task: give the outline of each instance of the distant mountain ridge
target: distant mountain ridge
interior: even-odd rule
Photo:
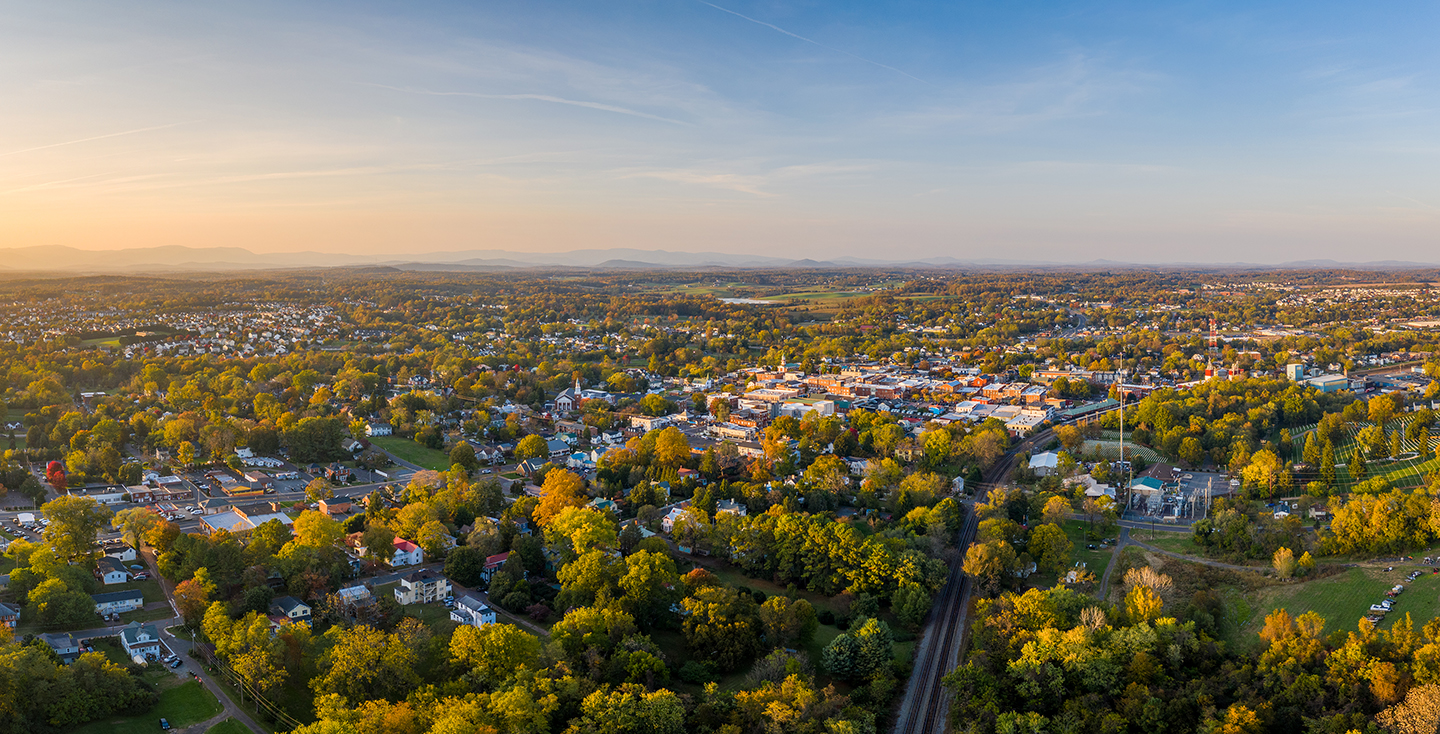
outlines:
[[[289,253],[255,253],[243,248],[167,246],[113,250],[83,250],[62,246],[0,248],[0,271],[29,271],[82,273],[153,273],[157,271],[207,272],[216,271],[371,267],[418,271],[492,272],[542,268],[629,270],[676,269],[780,268],[824,269],[878,267],[914,269],[1014,269],[1037,268],[1080,269],[1154,269],[1177,268],[1229,269],[1350,269],[1391,270],[1437,268],[1438,264],[1398,261],[1347,263],[1321,259],[1269,264],[1247,263],[1186,263],[1146,264],[1096,260],[1086,263],[936,257],[912,260],[885,260],[845,257],[821,261],[714,252],[684,252],[625,248],[591,249],[546,253],[526,253],[504,250],[470,250],[397,255],[355,255],[305,251]]]

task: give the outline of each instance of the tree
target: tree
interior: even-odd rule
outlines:
[[[728,587],[708,586],[699,589],[681,602],[686,614],[683,625],[687,645],[694,656],[715,662],[722,670],[728,671],[737,669],[758,651],[761,629],[753,598]]]
[[[454,549],[445,557],[444,575],[461,586],[473,587],[481,584],[485,581],[482,575],[484,569],[486,556],[484,552],[480,549],[468,546],[463,546]]]
[[[452,466],[457,465],[462,466],[467,473],[472,473],[479,468],[479,462],[475,455],[474,448],[466,441],[463,440],[456,443],[450,452],[449,459]]]
[[[912,582],[907,582],[900,585],[891,600],[891,607],[897,618],[906,629],[918,630],[923,622],[931,607],[932,599],[931,594],[920,584]]]
[[[683,466],[690,457],[691,451],[687,438],[678,428],[671,426],[660,431],[655,443],[655,460],[664,467],[677,468]]]
[[[1067,453],[1075,454],[1083,444],[1083,436],[1078,427],[1071,425],[1063,425],[1054,429],[1054,433],[1064,449]]]
[[[1285,469],[1284,464],[1277,455],[1267,449],[1263,449],[1252,456],[1249,465],[1244,468],[1241,473],[1245,484],[1253,488],[1263,488],[1268,496],[1273,496],[1275,488],[1281,483],[1281,475]]]
[[[678,600],[679,576],[674,561],[666,554],[640,550],[625,558],[625,571],[617,583],[624,594],[625,606],[636,620],[647,627],[672,614],[671,607]]]
[[[548,456],[548,444],[541,436],[532,434],[525,437],[519,441],[514,450],[514,458],[519,462]]]
[[[807,600],[801,599],[792,600],[786,596],[776,595],[768,597],[759,607],[758,615],[765,632],[767,645],[774,647],[790,647],[798,643],[808,642],[818,627],[818,622],[813,607]]]
[[[311,502],[317,503],[323,500],[327,500],[333,497],[333,491],[331,483],[323,477],[317,477],[307,484],[305,491],[306,498]]]
[[[164,521],[160,516],[144,507],[137,507],[119,511],[112,519],[111,523],[134,548],[140,548],[145,537],[151,530]]]
[[[1347,468],[1349,472],[1352,482],[1359,482],[1364,480],[1368,475],[1368,468],[1363,447],[1357,445],[1351,460]]]
[[[1125,605],[1126,611],[1133,623],[1147,622],[1157,618],[1163,605],[1163,601],[1159,594],[1147,586],[1137,585],[1125,596]]]
[[[196,460],[196,452],[195,447],[190,441],[182,441],[179,445],[176,451],[176,460],[182,465],[188,467],[193,465]]]
[[[680,734],[685,731],[685,706],[676,694],[668,690],[648,691],[643,684],[627,683],[615,689],[603,687],[588,695],[582,702],[580,717],[574,720],[566,734]]]
[[[1052,497],[1047,500],[1042,513],[1044,518],[1045,522],[1058,525],[1064,522],[1072,512],[1072,508],[1069,502],[1063,497],[1057,495]]]
[[[310,683],[317,695],[338,694],[353,706],[365,701],[382,698],[402,698],[419,683],[416,652],[397,636],[366,625],[359,625],[351,628],[333,627],[325,633],[324,640],[328,646],[317,661],[318,673]]]
[[[962,567],[964,572],[977,580],[978,584],[989,594],[995,593],[1004,579],[1015,567],[1016,555],[1014,549],[1008,542],[997,540],[988,542],[972,544],[968,550]]]
[[[526,668],[535,666],[541,649],[539,638],[510,624],[489,624],[479,628],[466,625],[457,628],[451,638],[449,650],[451,658],[466,669],[480,682],[488,686],[494,686],[512,678]]]
[[[1296,560],[1293,553],[1290,548],[1282,546],[1275,551],[1272,558],[1272,564],[1279,578],[1284,579],[1288,579],[1294,576],[1297,566]]]
[[[303,546],[314,548],[327,548],[338,542],[343,536],[343,529],[339,523],[322,512],[308,510],[301,513],[294,522],[295,532],[295,538],[293,542]]]
[[[1181,442],[1179,446],[1178,454],[1185,463],[1191,466],[1198,466],[1204,458],[1205,454],[1204,448],[1199,439],[1192,437],[1186,437]]]
[[[414,542],[423,549],[426,557],[437,560],[444,557],[449,548],[450,537],[445,526],[437,520],[431,520],[423,525],[418,531]]]
[[[553,470],[547,475],[541,489],[540,501],[533,514],[534,521],[543,528],[564,509],[568,507],[584,507],[588,502],[584,490],[583,480],[577,475],[567,470]]]
[[[1321,480],[1328,486],[1333,486],[1336,478],[1336,457],[1333,442],[1327,440],[1324,445],[1321,458],[1320,471]]]
[[[1372,397],[1368,404],[1368,415],[1370,421],[1383,429],[1388,422],[1394,417],[1396,406],[1393,400],[1387,395]]]
[[[1073,543],[1059,526],[1052,524],[1044,524],[1031,532],[1028,550],[1036,560],[1038,567],[1048,572],[1058,573],[1069,565],[1070,555],[1073,550]]]
[[[174,596],[176,605],[187,626],[193,629],[197,627],[205,614],[213,588],[207,589],[203,582],[192,578],[182,582],[175,587]]]
[[[106,526],[111,516],[109,508],[88,497],[62,496],[43,505],[40,510],[50,521],[41,534],[59,558],[70,560],[87,560],[99,554],[96,543],[98,533]]]
[[[1307,434],[1304,446],[1302,450],[1302,460],[1308,467],[1317,467],[1321,460],[1321,448],[1316,438],[1317,432],[1311,432]]]

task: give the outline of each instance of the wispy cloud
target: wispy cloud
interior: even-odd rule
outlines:
[[[167,129],[192,123],[194,121],[186,121],[124,131],[94,136],[73,140],[38,146],[0,153],[0,157],[10,156],[35,151],[72,145],[93,141],[130,135],[147,132]]]
[[[918,82],[932,86],[937,86],[932,83],[899,69],[858,55],[848,51],[830,46],[792,32],[780,27],[739,13],[703,0],[696,0],[700,3],[751,22],[771,29],[783,34],[830,51],[848,56],[863,62],[894,72]]]
[[[483,99],[520,100],[533,100],[573,106],[621,114],[678,125],[688,125],[689,123],[623,107],[588,101],[568,99],[551,95],[527,93],[513,94],[493,94],[457,91],[437,91],[415,88],[405,88],[366,82],[355,82],[359,84],[405,93],[430,96],[453,97],[467,97]]]
[[[802,179],[831,176],[873,169],[871,164],[825,162],[784,166],[756,173],[743,173],[690,169],[664,169],[628,172],[621,175],[622,179],[648,178],[686,184],[708,186],[768,198],[780,195],[765,189],[779,183]]]

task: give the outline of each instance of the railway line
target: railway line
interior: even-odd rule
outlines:
[[[927,627],[918,649],[917,661],[900,707],[894,730],[895,734],[943,734],[947,729],[948,697],[940,680],[955,667],[959,655],[964,649],[967,630],[969,601],[973,584],[958,562],[951,567],[945,584],[932,608]],[[1048,444],[1054,433],[1048,429],[1032,436],[1014,447],[992,466],[974,493],[978,499],[991,488],[1000,486],[1014,469],[1020,453],[1032,451],[1035,446]],[[973,540],[979,520],[971,504],[968,509],[966,522],[959,535],[957,546],[963,554]]]

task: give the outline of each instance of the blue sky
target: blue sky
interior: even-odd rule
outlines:
[[[4,3],[0,39],[0,239],[5,246],[64,244],[91,249],[159,244],[385,253],[488,248],[545,251],[614,246],[824,257],[1276,262],[1311,258],[1440,260],[1440,79],[1439,6],[1432,4],[1242,3],[823,3],[678,1],[670,2],[382,4]]]

